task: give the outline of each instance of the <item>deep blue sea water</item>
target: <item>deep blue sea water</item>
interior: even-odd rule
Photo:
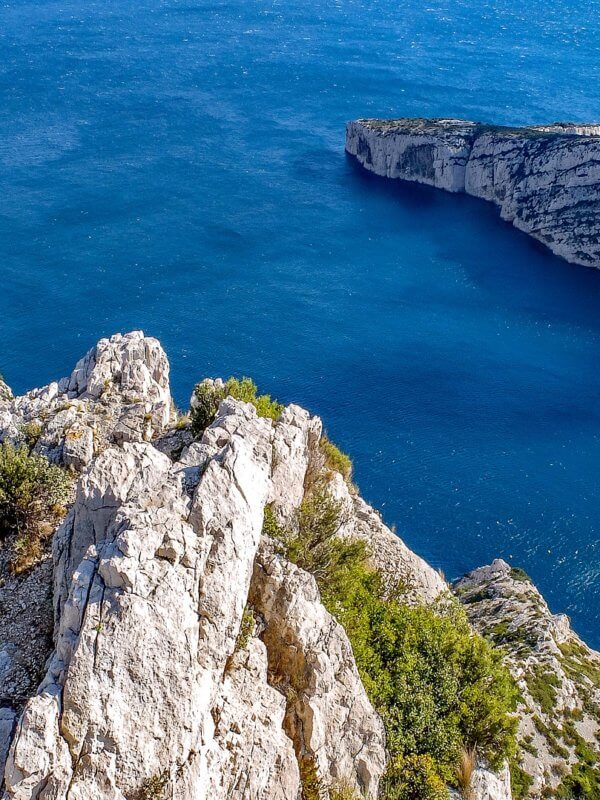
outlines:
[[[331,437],[354,457],[358,485],[407,542],[450,578],[501,555],[529,571],[555,611],[567,612],[590,643],[600,646],[600,273],[565,264],[498,219],[492,208],[472,199],[374,179],[361,172],[343,155],[344,123],[358,116],[456,116],[508,124],[600,119],[600,8],[597,0],[395,0],[58,0],[4,0],[0,6],[0,369],[18,393],[61,375],[101,336],[138,327],[162,340],[170,356],[175,397],[183,407],[196,380],[207,375],[249,374],[280,399],[301,403],[323,416]]]

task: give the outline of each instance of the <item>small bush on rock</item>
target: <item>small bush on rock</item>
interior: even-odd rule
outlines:
[[[399,757],[393,760],[384,779],[381,794],[385,800],[447,800],[448,794],[446,786],[440,778],[434,760],[428,755],[411,755],[404,757]]]
[[[332,442],[324,435],[319,442],[319,448],[325,459],[325,465],[328,469],[341,473],[347,483],[351,483],[352,473],[352,462],[349,456],[344,453]]]
[[[24,571],[41,555],[43,539],[50,534],[64,513],[64,507],[69,495],[71,482],[66,472],[57,466],[51,465],[45,457],[30,453],[26,446],[15,448],[11,443],[3,443],[0,447],[0,537],[5,538],[8,534],[16,533],[12,566],[16,573]]]
[[[203,432],[212,422],[216,416],[219,404],[224,397],[223,387],[216,384],[209,380],[205,380],[195,386],[193,404],[191,411],[191,423],[192,431],[196,436],[200,436]]]
[[[269,418],[277,421],[283,410],[283,405],[272,399],[268,394],[258,395],[258,389],[253,380],[247,377],[239,379],[230,377],[225,384],[217,383],[207,379],[196,385],[194,392],[194,399],[191,414],[191,424],[194,435],[199,436],[212,423],[216,416],[220,402],[226,397],[230,396],[239,401],[251,403],[256,408],[258,416]]]

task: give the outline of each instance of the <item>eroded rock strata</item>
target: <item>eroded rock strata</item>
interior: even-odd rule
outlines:
[[[343,509],[342,538],[368,541],[373,563],[383,574],[402,582],[410,603],[432,603],[449,589],[438,573],[406,547],[336,469],[323,470],[321,421],[296,405],[287,406],[276,421],[258,416],[254,405],[225,397],[213,421],[198,438],[176,419],[168,384],[169,364],[159,342],[136,332],[99,341],[69,377],[18,398],[0,384],[0,438],[17,443],[35,431],[34,450],[71,470],[75,487],[72,502],[45,555],[25,575],[13,575],[6,565],[7,542],[0,553],[0,762],[4,800],[142,800],[161,797],[194,800],[301,800],[308,764],[330,786],[341,784],[365,797],[376,798],[387,760],[384,727],[363,686],[347,634],[322,603],[315,577],[286,559],[262,530],[266,505],[281,523],[291,519],[303,500],[310,474],[326,474],[330,491]],[[592,741],[598,722],[584,707],[598,694],[593,677],[575,681],[579,657],[597,665],[597,656],[573,635],[565,618],[552,618],[532,585],[515,582],[506,564],[498,563],[470,575],[455,589],[478,628],[494,639],[526,626],[527,654],[510,648],[509,662],[523,689],[521,740],[538,748],[539,760],[524,761],[537,791],[554,784],[557,765],[565,771],[573,761],[575,745],[561,764],[533,730],[536,697],[526,677],[550,670],[560,682],[554,712],[578,708],[577,730],[584,741]],[[472,800],[509,800],[511,793],[507,766],[496,775],[480,763],[471,779]]]
[[[378,175],[426,184],[452,192],[463,192],[492,202],[499,207],[501,217],[546,245],[556,254],[575,264],[600,268],[600,125],[559,124],[513,128],[449,119],[360,119],[347,124],[345,149],[368,170]]]

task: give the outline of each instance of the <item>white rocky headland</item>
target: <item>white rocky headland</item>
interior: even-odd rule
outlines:
[[[450,119],[360,119],[348,123],[346,130],[346,150],[368,170],[380,176],[417,182],[454,192],[463,192],[492,202],[499,207],[502,218],[541,242],[556,254],[570,262],[600,269],[600,124],[589,125],[558,123],[551,125],[514,128]]]

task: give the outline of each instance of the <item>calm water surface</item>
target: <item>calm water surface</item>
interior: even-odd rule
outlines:
[[[331,436],[353,455],[359,487],[410,544],[450,578],[501,555],[532,574],[554,610],[568,612],[579,632],[599,647],[600,577],[600,274],[563,263],[505,224],[483,202],[375,180],[356,169],[343,153],[344,123],[360,115],[456,116],[505,123],[600,119],[600,10],[597,0],[433,0],[423,3],[383,0],[95,1],[5,0],[0,7],[0,264],[0,369],[19,393],[68,372],[77,358],[101,336],[138,327],[162,339],[172,361],[175,398],[184,406],[194,381],[206,375],[246,373],[283,400],[300,402],[323,416]]]

